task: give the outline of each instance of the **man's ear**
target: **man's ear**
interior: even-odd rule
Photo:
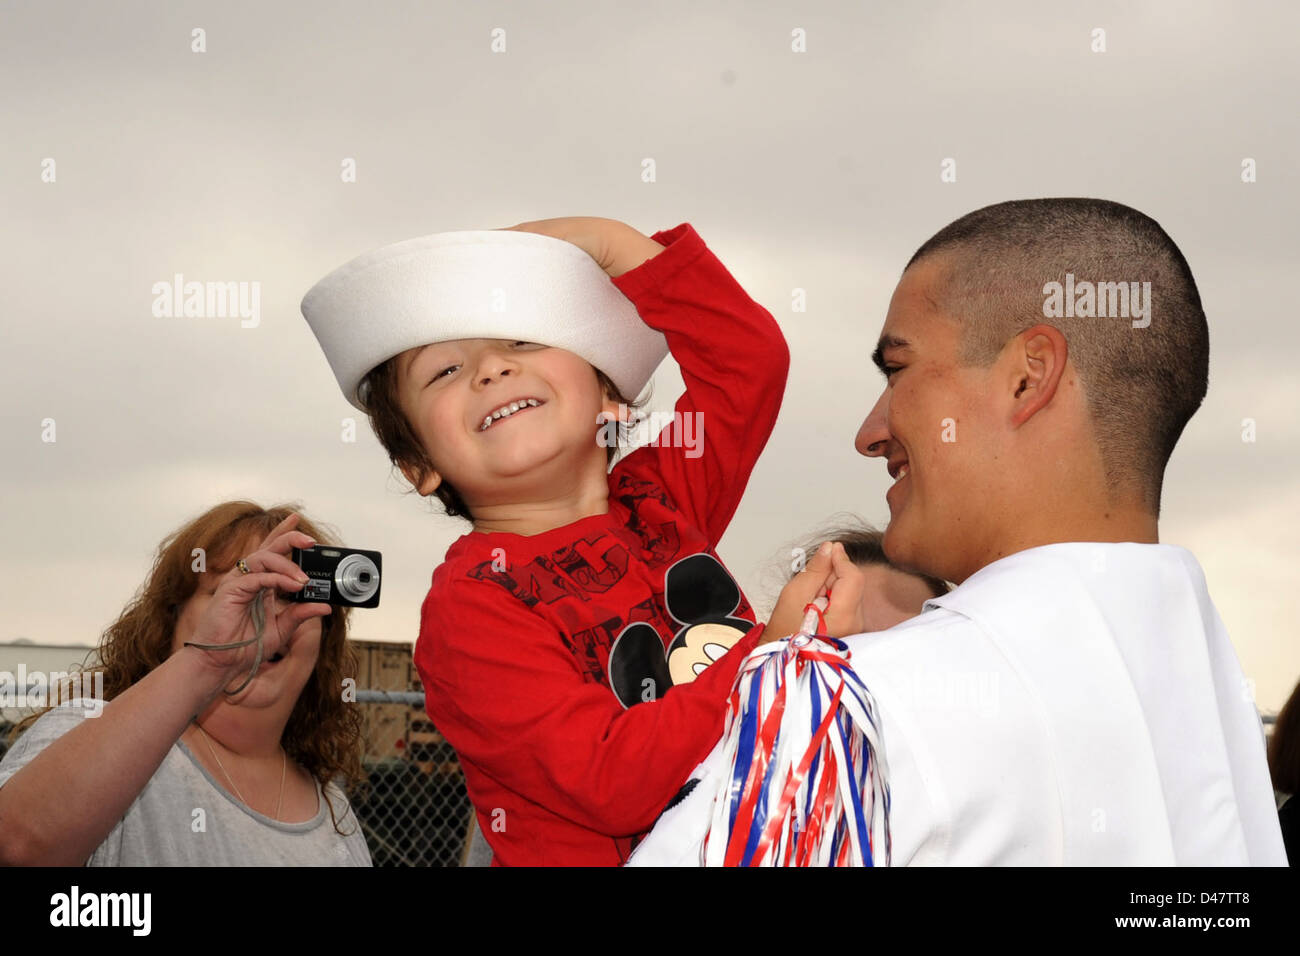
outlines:
[[[404,463],[398,466],[408,482],[415,486],[419,494],[426,497],[433,494],[442,482],[441,475],[435,470],[428,471],[422,484],[416,485],[416,468]]]
[[[1068,348],[1064,335],[1054,326],[1040,324],[1022,332],[1015,338],[1012,369],[1014,392],[1012,400],[1011,421],[1014,426],[1022,425],[1053,400],[1064,372],[1068,356]]]

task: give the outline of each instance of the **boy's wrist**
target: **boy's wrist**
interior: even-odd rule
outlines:
[[[689,223],[683,223],[669,229],[657,232],[649,239],[661,248],[658,253],[646,259],[636,267],[616,277],[610,277],[612,281],[621,292],[635,303],[639,303],[642,297],[653,294],[661,286],[671,281],[684,270],[691,268],[700,257],[708,253],[707,247]]]
[[[619,222],[611,221],[610,232],[608,240],[609,261],[601,264],[608,275],[612,278],[623,275],[664,251],[664,246],[654,239],[645,235],[629,225]]]

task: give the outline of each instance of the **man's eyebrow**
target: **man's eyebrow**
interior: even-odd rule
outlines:
[[[904,339],[889,335],[880,337],[876,348],[871,357],[874,364],[883,372],[885,367],[884,358],[884,351],[891,349],[911,349],[911,343]]]

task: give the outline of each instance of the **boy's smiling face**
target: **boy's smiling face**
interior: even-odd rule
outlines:
[[[600,412],[617,415],[618,403],[604,395],[594,367],[570,351],[527,342],[496,339],[467,339],[436,343],[412,349],[399,356],[397,367],[401,405],[435,470],[417,490],[423,495],[431,495],[444,479],[457,489],[470,509],[483,503],[516,502],[553,493],[557,479],[578,473],[590,458],[604,464],[606,451],[595,442]],[[497,418],[497,412],[514,407],[519,409]]]

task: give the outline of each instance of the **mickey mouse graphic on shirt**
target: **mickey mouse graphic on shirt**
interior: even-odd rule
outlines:
[[[746,619],[731,616],[741,604],[741,590],[720,562],[709,553],[695,553],[676,562],[665,571],[665,608],[681,626],[666,651],[658,631],[648,623],[636,622],[623,629],[610,649],[608,671],[611,688],[625,708],[663,696],[670,687],[694,681],[697,676],[743,638],[754,625]]]

